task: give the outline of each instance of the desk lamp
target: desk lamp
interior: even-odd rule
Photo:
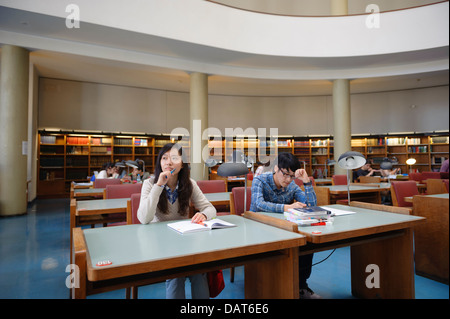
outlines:
[[[146,172],[145,171],[145,161],[141,159],[137,159],[134,161],[138,164],[141,163],[142,165],[142,173]]]
[[[414,158],[410,158],[406,160],[406,164],[409,165],[410,165],[409,173],[410,172],[411,174],[412,170],[412,164],[413,166],[416,162],[416,159]]]
[[[361,153],[354,151],[349,151],[344,153],[339,157],[338,161],[338,165],[342,168],[347,170],[347,184],[348,200],[348,204],[350,204],[350,193],[349,189],[350,183],[350,170],[362,167],[366,162],[366,158]]]
[[[129,167],[136,168],[138,168],[138,165],[136,161],[128,160],[126,161],[125,162],[125,163],[127,167],[127,174],[129,174]]]
[[[217,173],[220,176],[226,177],[231,176],[236,176],[245,175],[245,181],[244,202],[244,212],[246,211],[247,197],[247,179],[248,169],[246,164],[242,162],[226,162],[219,166]]]
[[[393,166],[393,163],[387,158],[385,158],[380,164],[380,169],[384,170],[388,170],[391,171]],[[390,184],[390,175],[391,177],[390,173],[387,177],[388,183],[389,186]]]

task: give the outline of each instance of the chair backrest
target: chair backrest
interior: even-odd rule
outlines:
[[[440,178],[443,179],[449,179],[449,172],[440,172]]]
[[[424,181],[428,179],[441,179],[440,172],[422,172],[422,181]]]
[[[449,179],[443,179],[443,182],[446,188],[446,191],[449,192]]]
[[[420,182],[423,180],[422,173],[409,173],[409,180],[412,180]]]
[[[332,175],[332,185],[347,185],[347,175]]]
[[[230,206],[231,214],[242,215],[244,212],[244,195],[245,195],[244,191],[245,187],[234,187],[230,195],[230,201],[231,205]],[[245,211],[250,209],[251,199],[251,187],[247,187],[247,203]]]
[[[401,214],[410,215],[411,215],[412,211],[412,209],[405,207],[398,207],[372,203],[356,201],[350,201],[350,206],[358,207],[363,208],[375,210],[388,212]]]
[[[140,193],[141,191],[142,184],[141,183],[137,183],[135,184],[131,184],[111,185],[107,185],[105,189],[105,194],[104,198],[106,199],[123,198],[130,198],[132,194],[136,193]]]
[[[141,195],[141,193],[134,193],[133,195],[132,193],[130,198],[127,202],[127,223],[130,224],[140,224],[140,222],[137,216],[137,212],[139,207]]]
[[[121,179],[110,178],[112,179],[108,179],[104,178],[106,179],[95,179],[94,182],[93,187],[96,188],[106,188],[107,185],[117,185],[121,183],[120,180]]]
[[[203,193],[209,193],[226,192],[226,184],[224,180],[198,180],[197,183],[200,189]]]
[[[406,207],[412,207],[412,203],[404,201],[404,197],[408,197],[420,194],[419,193],[416,181],[391,181],[391,194],[393,206]]]
[[[442,194],[448,192],[446,187],[444,183],[444,180],[440,179],[428,179],[426,180],[427,190],[427,195],[438,194]]]
[[[362,183],[380,183],[381,181],[381,177],[379,176],[360,176],[359,178],[359,182]]]

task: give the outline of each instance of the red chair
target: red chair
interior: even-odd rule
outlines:
[[[410,182],[411,180],[415,181],[420,182],[423,180],[422,173],[409,173],[409,178]]]
[[[234,187],[230,195],[231,210],[231,214],[241,215],[244,213],[244,195],[245,195],[244,191],[245,187]],[[247,187],[247,200],[246,207],[245,211],[250,209],[251,199],[251,187]]]
[[[130,198],[132,194],[136,193],[140,193],[141,191],[142,184],[141,183],[138,183],[134,184],[129,184],[111,185],[107,185],[105,189],[105,194],[104,198],[106,199],[123,198]]]
[[[133,193],[135,194],[131,194],[130,201],[128,201],[127,206],[127,215],[131,217],[131,224],[140,224],[140,222],[137,216],[137,211],[139,207],[141,195],[141,193]]]
[[[422,181],[424,181],[428,179],[441,179],[440,172],[422,172]]]
[[[106,179],[98,179],[94,180],[93,188],[106,188],[107,185],[117,185],[121,183],[120,180],[120,179],[111,178],[113,179],[108,179],[104,178]]]
[[[226,192],[226,185],[225,180],[198,180],[197,183],[200,189],[204,194],[209,193]],[[229,205],[215,205],[215,207],[217,211],[217,215],[220,216],[224,215],[228,215],[230,214],[230,210]]]
[[[332,185],[347,185],[347,175],[333,175],[332,178]]]
[[[226,184],[224,180],[198,180],[197,183],[200,189],[203,193],[209,193],[226,192]]]
[[[412,203],[404,201],[404,197],[410,197],[415,195],[419,195],[419,193],[416,181],[391,181],[391,194],[393,206],[406,207],[412,207]]]

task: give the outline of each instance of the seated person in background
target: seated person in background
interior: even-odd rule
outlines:
[[[375,170],[371,168],[371,163],[367,163],[365,164],[353,174],[353,180],[354,182],[357,181],[360,176],[374,176],[372,175],[376,172],[379,172],[379,170]]]
[[[384,177],[389,177],[391,175],[397,175],[400,169],[398,168],[396,168],[391,170],[385,169],[380,169],[381,176]]]
[[[317,206],[317,200],[315,192],[311,182],[305,170],[300,168],[301,166],[299,161],[292,153],[280,153],[275,160],[273,173],[257,175],[253,180],[251,190],[251,204],[250,211],[257,212],[273,212],[282,213],[292,208],[311,206]],[[299,256],[299,278],[300,298],[307,299],[321,298],[309,288],[307,284],[307,280],[311,274],[313,254]],[[304,185],[305,193],[294,181],[295,178],[301,179]]]
[[[440,170],[440,172],[449,172],[449,159],[446,159],[442,164]]]
[[[102,169],[96,177],[96,179],[100,179],[113,178],[117,175],[117,172],[115,170],[115,165],[112,163],[108,162],[103,164]]]
[[[138,175],[140,179],[142,182],[150,177],[150,173],[148,172],[143,172],[143,166],[139,164],[138,167],[139,168],[133,168],[133,170],[131,174],[131,180],[138,180]]]

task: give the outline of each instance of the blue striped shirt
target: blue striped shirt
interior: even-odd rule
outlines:
[[[274,212],[283,213],[284,209],[284,204],[292,204],[294,200],[305,203],[309,206],[317,206],[317,200],[313,185],[305,185],[305,192],[293,181],[285,188],[278,189],[274,182],[273,173],[265,173],[254,178],[252,182],[251,195],[251,202],[250,211],[257,212]]]

